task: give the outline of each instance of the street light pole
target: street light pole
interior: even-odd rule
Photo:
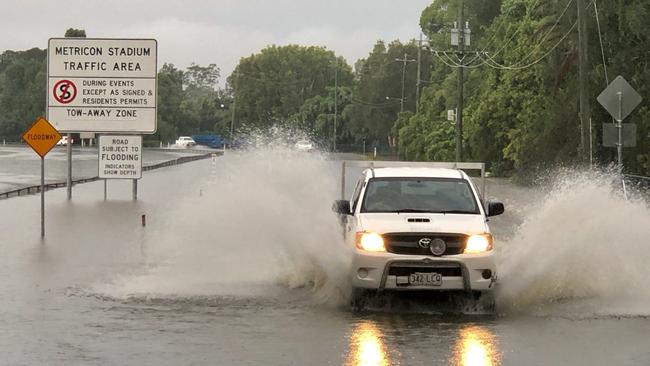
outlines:
[[[234,126],[236,114],[236,99],[239,80],[239,76],[240,76],[239,70],[236,71],[236,76],[233,94],[233,99],[231,115],[230,137],[230,146],[232,147],[234,135]]]

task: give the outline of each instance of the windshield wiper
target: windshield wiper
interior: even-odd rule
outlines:
[[[436,213],[451,214],[476,214],[478,213],[474,211],[460,210],[444,210],[440,211],[436,211]]]

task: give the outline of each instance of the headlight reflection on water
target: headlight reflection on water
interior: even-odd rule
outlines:
[[[484,327],[475,325],[471,325],[465,327],[460,330],[459,338],[454,349],[452,364],[462,366],[492,366],[500,364],[500,356],[496,342],[496,338],[490,330]]]
[[[383,341],[383,335],[381,331],[374,322],[368,321],[363,321],[358,324],[353,331],[350,338],[350,350],[346,361],[346,365],[351,366],[386,366],[394,364],[390,360]]]
[[[490,329],[479,325],[469,325],[460,327],[455,342],[451,348],[433,348],[435,355],[428,356],[434,364],[441,361],[438,357],[442,355],[442,360],[448,357],[448,364],[460,366],[495,366],[501,364],[501,356],[499,351],[496,337]],[[349,340],[349,349],[345,365],[350,366],[387,366],[400,364],[400,354],[408,355],[409,351],[404,349],[396,354],[388,351],[391,346],[386,344],[384,334],[376,322],[365,320],[358,323],[353,330]],[[436,338],[439,336],[433,330],[429,337]],[[417,347],[426,347],[426,345],[416,341]],[[397,358],[391,360],[391,353]]]

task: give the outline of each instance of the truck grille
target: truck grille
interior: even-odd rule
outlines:
[[[445,277],[462,277],[462,272],[460,267],[413,267],[410,266],[406,267],[390,267],[388,275],[401,276],[408,276],[413,273],[438,273]]]
[[[446,242],[446,251],[441,255],[452,255],[461,254],[464,250],[466,241],[468,236],[463,234],[435,233],[387,233],[382,235],[385,241],[386,249],[389,253],[411,255],[420,255],[433,256],[428,246],[423,248],[419,245],[419,241],[424,238],[428,238],[432,240],[441,239]]]

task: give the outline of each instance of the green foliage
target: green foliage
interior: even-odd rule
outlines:
[[[402,85],[404,86],[404,111],[414,112],[416,107],[416,94],[418,46],[415,42],[405,44],[395,41],[386,46],[383,41],[378,41],[367,58],[359,60],[356,65],[355,83],[351,103],[345,110],[345,114],[350,121],[350,134],[357,142],[366,139],[377,144],[391,144],[397,136],[397,132],[394,128],[401,107]],[[430,76],[431,58],[429,52],[421,52],[421,80],[428,80]],[[408,61],[405,66],[399,59],[404,59],[405,55]]]
[[[351,69],[340,56],[337,61],[334,53],[321,47],[305,47],[294,45],[287,46],[270,46],[249,57],[241,59],[235,71],[228,78],[229,88],[236,94],[237,112],[237,126],[246,125],[252,127],[269,127],[275,125],[286,125],[290,117],[297,113],[306,101],[316,96],[326,95],[335,82],[335,65],[338,65],[338,86],[351,86],[353,79]]]
[[[46,51],[36,48],[25,51],[6,51],[0,55],[0,136],[10,141],[19,141],[21,135],[37,117],[45,115],[46,55]]]
[[[180,107],[183,100],[183,71],[174,67],[174,65],[165,63],[158,73],[158,114],[157,118],[158,128],[156,134],[160,141],[171,141],[179,134],[178,127],[182,122],[183,118]]]
[[[214,63],[204,67],[192,63],[185,71],[177,69],[173,64],[164,64],[158,74],[158,126],[157,137],[162,141],[170,141],[180,135],[189,135],[201,133],[216,133],[226,135],[227,131],[225,122],[228,117],[224,102],[226,98],[223,91],[216,89],[220,73],[219,69]]]
[[[580,124],[578,116],[577,43],[577,29],[571,30],[576,18],[575,6],[566,7],[567,1],[508,0],[494,1],[490,5],[500,4],[489,11],[490,1],[466,1],[466,13],[472,27],[472,50],[488,50],[492,58],[500,64],[514,66],[531,66],[518,69],[494,69],[487,65],[465,70],[464,142],[467,160],[486,161],[496,174],[514,174],[521,177],[558,165],[577,164],[580,144]],[[649,50],[650,38],[642,25],[650,13],[650,0],[634,0],[623,2],[599,2],[599,10],[610,81],[617,75],[622,75],[645,97],[643,104],[627,119],[638,126],[638,144],[636,148],[625,149],[626,170],[640,174],[650,175],[650,110],[647,97],[650,93]],[[431,72],[431,83],[423,92],[421,112],[400,129],[400,152],[403,157],[413,159],[436,159],[445,157],[436,153],[445,149],[435,144],[447,136],[451,149],[454,136],[448,125],[437,123],[447,110],[457,105],[457,71],[435,61]],[[601,147],[601,123],[612,119],[596,101],[596,97],[606,85],[595,20],[591,16],[588,21],[589,49],[589,86],[594,136],[593,141],[596,160],[606,164],[614,160],[615,149]],[[420,26],[430,36],[432,48],[449,49],[448,27],[456,19],[458,10],[454,1],[436,0],[422,12]],[[593,4],[589,4],[588,15],[593,15]]]
[[[447,120],[447,111],[457,107],[457,70],[448,66],[449,62],[466,62],[472,57],[480,64],[486,57],[449,55],[446,62],[430,50],[449,50],[449,31],[458,16],[457,0],[434,0],[421,12],[420,25],[429,40],[421,50],[420,113],[416,113],[417,63],[410,61],[405,64],[397,59],[418,60],[418,42],[378,41],[366,58],[356,61],[354,70],[340,57],[322,47],[270,46],[240,61],[223,89],[218,88],[220,69],[214,64],[203,66],[193,64],[183,71],[165,63],[158,73],[158,131],[155,137],[167,142],[179,135],[213,132],[228,136],[231,124],[256,128],[282,126],[307,132],[328,146],[334,135],[334,111],[337,106],[336,144],[365,144],[385,150],[396,149],[402,159],[451,161],[455,158],[455,125]],[[486,161],[493,173],[524,177],[557,165],[579,164],[580,132],[578,89],[576,7],[565,0],[465,0],[465,16],[472,30],[471,51],[488,51],[492,61],[465,70],[464,125],[465,160]],[[626,171],[650,176],[650,47],[650,37],[644,27],[650,14],[650,0],[598,1],[604,51],[610,81],[618,75],[623,75],[645,99],[626,121],[637,124],[637,147],[624,149]],[[15,140],[34,118],[44,113],[46,51],[37,49],[24,51],[6,51],[0,55],[0,136]],[[588,3],[588,79],[593,130],[594,159],[605,165],[615,160],[615,149],[601,147],[602,123],[611,123],[611,117],[595,100],[606,85],[593,8],[594,3]],[[85,31],[69,28],[65,37],[85,37]],[[334,96],[334,82],[338,82],[336,102]]]
[[[334,87],[328,87],[325,95],[319,95],[306,100],[297,113],[292,116],[289,120],[290,126],[294,129],[310,134],[315,139],[324,143],[324,145],[331,145],[334,132],[334,118],[335,108]],[[341,113],[342,110],[351,103],[352,89],[348,86],[338,87],[336,102],[338,107],[337,126],[337,142],[349,142],[349,119],[347,115]]]
[[[70,28],[66,30],[64,37],[79,38],[86,38],[86,34],[85,30],[81,29],[78,29]]]
[[[455,156],[454,125],[441,118],[433,119],[425,117],[422,113],[414,116],[404,115],[406,121],[403,127],[399,128],[399,152],[400,158],[407,160],[420,161],[453,161]]]

